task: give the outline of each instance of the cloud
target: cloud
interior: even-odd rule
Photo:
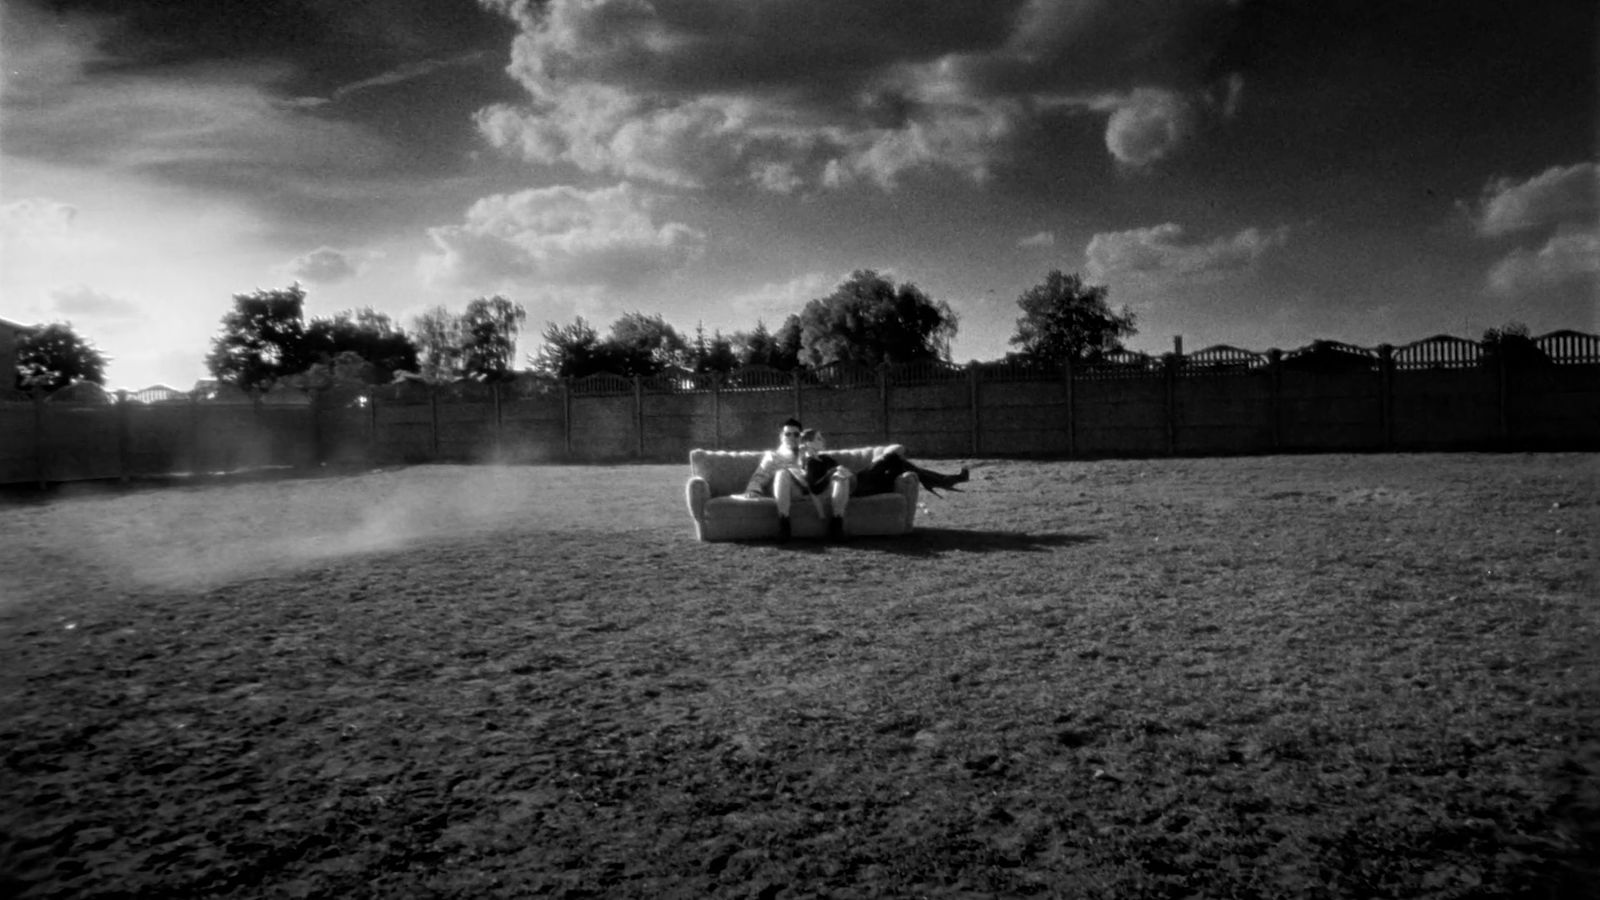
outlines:
[[[1024,248],[1047,248],[1055,246],[1056,240],[1054,232],[1046,230],[1023,238],[1018,241],[1017,246]]]
[[[1518,249],[1499,261],[1491,270],[1488,277],[1488,287],[1492,294],[1507,297],[1540,292],[1587,280],[1592,298],[1600,284],[1600,233],[1592,229],[1565,228],[1561,230],[1537,251]]]
[[[1486,185],[1476,211],[1476,226],[1480,236],[1493,237],[1575,221],[1594,222],[1600,209],[1597,199],[1597,182],[1600,178],[1595,162],[1586,162],[1564,167],[1552,167],[1540,174],[1521,182],[1508,178],[1497,178]]]
[[[0,206],[0,237],[5,243],[23,247],[36,247],[40,245],[53,245],[71,237],[78,211],[74,206],[44,198],[27,198]]]
[[[53,312],[63,317],[81,317],[103,319],[128,320],[142,318],[144,313],[131,301],[79,284],[51,289],[48,293]]]
[[[438,58],[406,63],[371,77],[339,86],[325,97],[309,96],[286,101],[286,105],[299,108],[315,108],[338,102],[353,94],[368,90],[401,84],[428,76],[443,69],[479,65],[493,57],[489,51],[473,51],[445,58]]]
[[[769,282],[739,293],[732,297],[729,303],[735,321],[742,323],[738,328],[753,328],[756,321],[760,321],[770,330],[775,331],[790,314],[799,314],[810,300],[828,295],[849,276],[835,273],[810,272],[782,282]]]
[[[324,246],[318,248],[291,261],[286,268],[287,274],[292,278],[312,283],[331,284],[347,280],[359,274],[364,257]]]
[[[1199,117],[1195,104],[1173,90],[1139,89],[1116,103],[1107,125],[1105,138],[1107,149],[1118,162],[1131,167],[1147,166],[1169,157],[1194,135]]]
[[[942,169],[982,182],[1016,149],[1017,136],[1060,108],[1108,116],[1107,149],[1126,166],[1151,165],[1176,153],[1206,115],[1224,116],[1237,107],[1243,85],[1238,74],[1211,72],[1236,4],[1207,0],[1135,5],[1096,0],[1006,0],[962,4],[925,0],[889,5],[837,0],[751,4],[743,0],[703,0],[690,4],[651,4],[630,0],[479,0],[520,25],[508,71],[528,93],[527,102],[481,109],[476,122],[489,143],[538,164],[568,163],[590,173],[607,173],[680,187],[741,184],[782,192],[865,183],[893,189],[908,173]]]
[[[1288,237],[1287,226],[1266,232],[1253,227],[1245,229],[1230,237],[1220,237],[1209,242],[1187,241],[1182,225],[1166,223],[1154,227],[1096,234],[1086,247],[1087,267],[1090,276],[1097,280],[1118,276],[1142,276],[1167,277],[1231,271],[1247,268],[1269,250],[1286,242]]]
[[[657,199],[626,183],[589,192],[566,185],[482,198],[469,209],[463,223],[428,229],[428,234],[439,252],[423,257],[422,270],[431,282],[478,286],[531,281],[578,285],[630,286],[674,272],[700,256],[706,240],[704,233],[678,222],[656,223],[651,213]]]

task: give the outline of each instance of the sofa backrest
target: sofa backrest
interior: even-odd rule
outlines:
[[[765,452],[757,450],[727,451],[696,449],[690,452],[690,476],[703,478],[708,482],[711,497],[726,496],[742,492]],[[876,457],[891,450],[904,452],[902,444],[830,450],[824,451],[843,465],[858,472],[867,468]]]

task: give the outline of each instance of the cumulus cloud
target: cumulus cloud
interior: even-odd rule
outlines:
[[[1583,221],[1593,223],[1600,212],[1600,205],[1597,201],[1597,182],[1600,178],[1595,162],[1585,162],[1565,167],[1552,167],[1538,175],[1522,181],[1506,178],[1494,179],[1485,189],[1478,205],[1475,223],[1480,236],[1492,237],[1548,227],[1556,224]]]
[[[1600,276],[1600,232],[1575,228],[1561,230],[1538,250],[1518,249],[1491,268],[1488,278],[1489,290],[1494,294],[1507,297],[1541,292],[1586,280],[1593,286],[1599,284],[1596,279]]]
[[[286,269],[291,278],[312,283],[331,284],[346,280],[358,274],[360,267],[360,259],[340,250],[325,246],[318,248],[291,261]]]
[[[1107,148],[1124,166],[1152,165],[1178,151],[1204,115],[1224,115],[1236,107],[1242,86],[1236,73],[1212,73],[1213,51],[1236,4],[1213,0],[1134,5],[1098,0],[1004,0],[960,4],[931,0],[888,5],[846,0],[750,4],[744,0],[705,0],[691,4],[650,4],[629,0],[479,0],[520,24],[509,71],[528,93],[527,103],[490,106],[476,117],[480,132],[494,145],[538,164],[570,163],[584,170],[684,187],[736,182],[781,192],[866,182],[891,189],[909,172],[943,168],[981,182],[1012,152],[1018,135],[1042,116],[1063,108],[1108,116]]]
[[[422,259],[423,273],[434,283],[489,285],[529,280],[572,285],[632,286],[677,270],[702,255],[706,235],[680,222],[657,223],[653,215],[656,198],[626,183],[590,191],[563,185],[483,198],[470,207],[462,224],[430,228],[428,234],[438,251]]]
[[[47,294],[54,313],[63,317],[76,317],[127,320],[141,317],[142,313],[138,306],[130,301],[82,284],[52,288]]]
[[[1152,227],[1096,234],[1086,248],[1087,268],[1090,276],[1097,280],[1118,276],[1173,276],[1232,271],[1248,267],[1269,250],[1286,242],[1289,234],[1286,227],[1265,231],[1252,227],[1230,236],[1207,241],[1189,240],[1182,225],[1166,223]]]

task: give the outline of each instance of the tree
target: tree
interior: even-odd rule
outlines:
[[[896,286],[892,280],[871,270],[858,270],[828,297],[811,300],[800,314],[802,361],[815,368],[841,361],[870,365],[949,358],[949,342],[957,330],[957,316],[944,301],[935,302],[911,283]]]
[[[334,380],[349,381],[358,377],[364,383],[389,383],[397,372],[418,370],[419,351],[412,339],[396,326],[388,315],[368,307],[357,311],[341,311],[329,319],[314,319],[306,328],[306,352],[317,359],[319,364],[339,373]],[[351,354],[364,363],[365,368],[350,359]]]
[[[453,382],[462,375],[462,320],[442,306],[436,306],[413,319],[410,336],[418,352],[418,371],[426,382]]]
[[[613,323],[608,341],[612,346],[621,367],[617,374],[628,376],[650,376],[670,367],[686,367],[690,360],[689,345],[678,331],[659,315],[648,316],[640,312],[632,312],[623,315]]]
[[[1065,275],[1058,270],[1052,270],[1043,282],[1025,291],[1017,301],[1024,314],[1017,320],[1017,331],[1009,342],[1021,349],[1015,356],[1029,362],[1056,364],[1069,360],[1094,361],[1123,348],[1122,339],[1137,334],[1135,315],[1125,306],[1120,312],[1113,311],[1107,302],[1109,288],[1102,285],[1087,285],[1078,274]]]
[[[580,316],[570,325],[562,326],[549,322],[542,336],[543,343],[537,355],[529,358],[536,371],[553,377],[578,378],[616,368],[614,349],[608,342],[602,341],[596,329]]]
[[[518,333],[526,318],[525,308],[500,295],[472,300],[460,319],[461,333],[461,367],[464,375],[479,381],[508,380],[513,374],[512,365]]]
[[[76,334],[69,323],[52,323],[23,334],[17,342],[15,384],[18,389],[51,392],[82,381],[104,386],[105,357],[93,344]]]
[[[280,378],[302,372],[317,360],[307,353],[303,315],[305,292],[297,283],[284,290],[258,290],[253,293],[233,295],[234,309],[222,318],[221,334],[214,338],[205,363],[217,381],[232,383],[245,390],[265,390]]]
[[[796,314],[790,314],[776,334],[768,330],[763,322],[759,320],[755,328],[748,332],[736,332],[732,341],[740,366],[766,366],[782,371],[791,371],[799,366],[802,332],[800,317]]]
[[[725,374],[739,367],[739,358],[733,347],[732,341],[717,330],[707,339],[702,324],[697,323],[695,344],[691,352],[693,370],[698,374],[713,372]]]
[[[1523,368],[1538,367],[1550,364],[1550,357],[1533,341],[1528,325],[1513,320],[1498,328],[1489,328],[1484,331],[1481,342],[1483,350],[1482,363],[1486,366],[1506,365],[1511,368]]]

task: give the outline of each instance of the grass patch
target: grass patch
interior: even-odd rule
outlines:
[[[968,493],[928,504],[912,535],[844,544],[696,544],[681,493],[687,467],[416,468],[338,477],[64,496],[0,509],[10,539],[0,551],[0,873],[24,896],[638,896],[1585,897],[1600,877],[1600,681],[1595,594],[1596,457],[1578,454],[1293,457],[1105,462],[979,461]]]

